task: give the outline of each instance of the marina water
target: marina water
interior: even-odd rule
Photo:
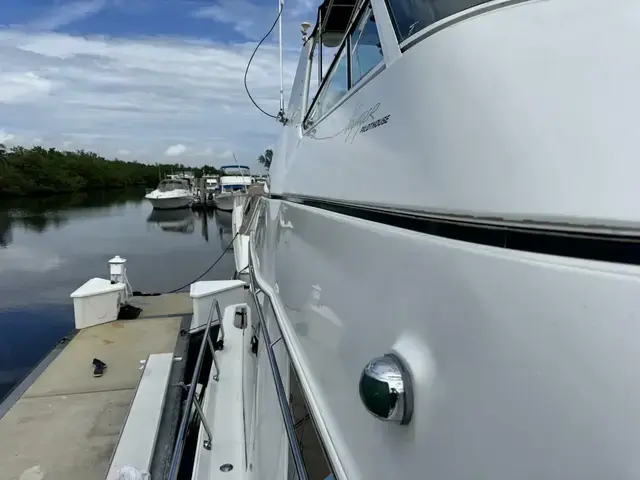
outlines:
[[[193,212],[188,209],[169,211],[153,211],[144,198],[144,190],[119,190],[38,198],[26,198],[0,201],[0,400],[51,350],[57,342],[74,328],[72,302],[68,295],[89,278],[107,276],[107,260],[117,254],[127,259],[130,270],[129,278],[134,290],[145,292],[165,292],[189,283],[207,269],[231,241],[231,215],[223,212]],[[219,279],[230,278],[234,270],[233,254],[230,249],[220,263],[203,279]]]

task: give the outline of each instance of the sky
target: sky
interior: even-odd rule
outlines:
[[[175,162],[193,166],[226,164],[234,154],[240,162],[255,166],[255,160],[265,149],[274,146],[281,128],[278,122],[263,115],[252,105],[244,90],[243,77],[247,62],[257,42],[268,30],[277,15],[278,0],[3,0],[0,20],[0,144],[25,146],[40,145],[67,150],[86,149],[106,157],[145,162]],[[251,93],[262,108],[275,115],[278,111],[280,79],[276,28],[257,53],[249,69],[248,82]],[[297,63],[301,44],[300,22],[314,22],[320,0],[286,0],[283,14],[285,102]]]

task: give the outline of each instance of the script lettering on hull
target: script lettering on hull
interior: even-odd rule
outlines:
[[[352,143],[359,134],[363,134],[371,130],[384,125],[388,122],[391,116],[390,114],[376,118],[376,113],[380,107],[380,103],[376,103],[373,107],[363,110],[363,104],[357,106],[353,114],[346,127],[337,132],[336,134],[323,137],[316,136],[317,127],[312,128],[307,134],[310,138],[317,140],[326,140],[334,138],[344,133],[345,137],[345,143]]]

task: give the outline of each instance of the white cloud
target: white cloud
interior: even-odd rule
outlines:
[[[9,142],[15,138],[15,135],[5,131],[6,130],[0,129],[0,143],[5,144],[3,143]]]
[[[275,1],[257,5],[247,0],[218,0],[214,5],[210,5],[199,8],[192,12],[192,16],[199,18],[204,18],[232,25],[235,31],[252,40],[259,40],[266,34],[275,21],[278,14],[278,3]],[[284,42],[287,46],[298,48],[301,42],[300,25],[301,21],[309,21],[313,23],[316,17],[316,7],[311,0],[294,0],[286,3],[282,14],[283,18],[283,36]],[[272,33],[272,39],[277,40],[277,26]]]
[[[25,72],[18,72],[0,73],[0,84],[2,87],[0,90],[0,103],[15,103],[30,102],[34,99],[49,94],[53,88],[53,82],[36,74],[30,70]]]
[[[178,156],[183,154],[187,151],[187,147],[185,145],[181,144],[176,144],[168,147],[164,154],[167,156]]]
[[[115,157],[121,149],[133,152],[128,158],[155,163],[163,155],[186,155],[183,162],[191,165],[220,164],[229,160],[224,151],[235,152],[239,160],[256,166],[255,158],[274,142],[281,129],[281,125],[258,112],[247,97],[243,85],[244,70],[255,45],[253,40],[234,44],[175,37],[116,38],[105,36],[75,36],[69,34],[0,27],[0,124],[25,145],[33,138],[40,138],[44,146],[69,147],[98,151],[106,157]],[[278,47],[271,42],[263,45],[253,61],[247,78],[251,93],[262,108],[276,114],[279,102]],[[299,54],[299,19],[288,19],[286,27],[296,34],[293,44],[285,50],[285,89],[292,82]],[[247,7],[261,37],[272,22],[263,17],[258,24],[254,13],[268,11]],[[235,25],[240,23],[242,12],[235,8],[228,15],[226,22]],[[269,6],[270,18],[276,13],[275,6]]]
[[[28,27],[40,30],[54,30],[78,21],[97,13],[106,6],[106,0],[89,0],[85,1],[79,1],[71,3],[64,3],[56,5],[39,18],[26,24]]]
[[[127,149],[119,149],[116,153],[119,155],[123,156],[127,156],[131,154],[131,151]]]

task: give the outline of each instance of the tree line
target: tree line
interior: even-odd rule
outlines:
[[[60,151],[54,148],[46,149],[40,146],[29,148],[15,146],[9,149],[0,143],[0,197],[7,197],[33,195],[41,195],[121,188],[139,186],[154,187],[160,179],[171,173],[191,170],[197,178],[205,174],[218,174],[216,167],[191,168],[180,164],[146,164],[133,161],[125,161],[117,159],[109,160],[95,153],[82,150],[70,151]]]

